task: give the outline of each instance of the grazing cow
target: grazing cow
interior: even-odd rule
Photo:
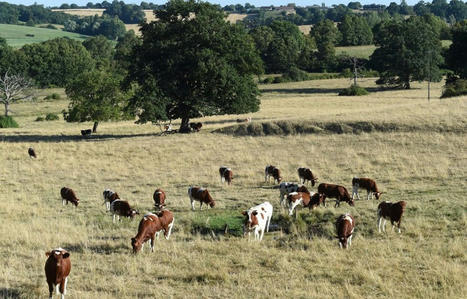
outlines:
[[[354,206],[354,202],[352,198],[350,196],[346,188],[342,186],[333,184],[321,183],[318,187],[318,192],[322,197],[322,201],[325,207],[326,205],[325,199],[328,197],[331,198],[336,198],[336,202],[335,207],[337,207],[340,205],[340,201],[344,201],[348,203],[349,205]]]
[[[62,201],[62,205],[68,204],[69,201],[77,207],[79,203],[79,199],[77,198],[75,192],[71,189],[66,187],[62,187],[60,193],[61,193]]]
[[[293,192],[309,192],[305,185],[299,186],[298,184],[294,183],[287,182],[283,182],[279,184],[280,198],[280,205],[283,206],[284,200],[286,196]]]
[[[265,182],[269,182],[271,176],[272,177],[274,178],[274,182],[280,183],[282,179],[279,169],[272,165],[268,165],[265,169]]]
[[[231,185],[231,184],[233,177],[233,173],[231,169],[227,167],[223,166],[222,165],[219,169],[220,179],[221,177],[221,183],[224,183],[225,181],[229,184],[227,185]]]
[[[113,222],[114,224],[117,217],[119,221],[120,220],[120,216],[125,217],[133,218],[135,215],[139,215],[138,211],[130,207],[129,203],[126,201],[119,199],[113,201],[110,205],[110,211],[113,215]]]
[[[394,203],[388,201],[384,201],[386,202],[381,202],[378,206],[377,214],[378,220],[377,219],[378,227],[378,231],[381,232],[381,223],[383,228],[383,232],[385,232],[386,219],[390,219],[392,226],[392,232],[394,229],[395,224],[397,224],[398,232],[401,233],[400,227],[402,215],[403,215],[406,205],[406,201],[401,201]],[[383,225],[382,222],[383,218],[384,220]]]
[[[81,135],[84,136],[90,136],[92,134],[92,130],[91,129],[87,129],[85,130],[81,130]]]
[[[37,156],[34,149],[31,147],[29,147],[28,152],[28,153],[31,159],[32,158],[37,158]]]
[[[105,189],[103,192],[104,202],[105,205],[106,203],[106,207],[107,211],[110,211],[110,206],[112,202],[118,199],[120,199],[119,195],[115,192],[109,189]]]
[[[190,123],[189,125],[192,130],[192,131],[199,132],[201,130],[202,126],[203,126],[201,122],[197,122],[199,123]]]
[[[336,225],[337,237],[339,240],[339,244],[340,248],[347,248],[347,242],[350,247],[351,245],[352,235],[354,231],[355,223],[354,219],[351,215],[347,213],[348,214],[343,214],[339,216],[336,222]]]
[[[247,117],[249,118],[239,119],[236,120],[237,122],[238,123],[248,122],[246,123],[251,122],[251,117]]]
[[[265,231],[269,232],[269,227],[272,216],[273,210],[272,206],[269,202],[265,202],[261,204],[251,208],[248,210],[241,213],[245,216],[243,230],[245,236],[247,232],[249,240],[251,231],[254,231],[255,239],[261,241],[263,237]]]
[[[151,252],[154,252],[154,246],[155,236],[159,240],[159,235],[162,230],[164,230],[164,235],[167,240],[171,237],[170,236],[174,222],[174,218],[172,212],[168,210],[162,210],[156,214],[150,213],[146,214],[140,222],[137,235],[133,238],[131,238],[131,242],[134,254],[141,250],[142,250],[145,242],[150,241]]]
[[[301,167],[303,168],[298,168],[297,170],[299,178],[299,182],[305,184],[306,184],[306,180],[310,182],[312,186],[314,186],[318,179],[312,172],[309,168],[305,168]]]
[[[304,206],[302,207],[307,207],[311,210],[316,208],[320,203],[320,197],[319,193],[301,192],[292,192],[287,196],[287,200],[289,208],[289,215],[292,216],[293,214],[294,209],[299,205]]]
[[[195,201],[199,201],[200,203],[200,211],[202,208],[202,204],[204,203],[212,208],[216,205],[208,190],[200,187],[189,187],[188,192],[189,197],[191,202],[192,210],[195,210],[194,205]]]
[[[359,200],[360,198],[358,192],[359,188],[368,190],[367,191],[367,200],[368,200],[374,195],[377,200],[381,197],[379,196],[384,192],[379,192],[376,183],[373,179],[367,178],[358,178],[354,177],[352,180],[352,199],[354,199],[354,194],[356,195]]]
[[[157,209],[162,209],[165,205],[166,194],[165,193],[162,189],[158,188],[159,189],[156,189],[153,195],[153,198],[156,210]]]
[[[45,253],[48,258],[45,264],[45,269],[46,279],[48,284],[49,290],[49,298],[52,298],[53,294],[53,290],[55,287],[57,295],[60,291],[62,299],[63,299],[66,294],[67,279],[71,269],[70,254],[65,250],[61,248],[57,248]]]

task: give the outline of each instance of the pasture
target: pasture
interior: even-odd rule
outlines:
[[[4,37],[9,45],[16,48],[19,48],[26,44],[36,43],[56,38],[62,37],[66,37],[78,40],[83,41],[90,36],[58,30],[52,29],[33,27],[20,25],[0,24],[0,37]]]
[[[327,298],[395,297],[410,298],[465,298],[467,270],[466,245],[467,131],[467,97],[426,101],[426,84],[413,83],[413,90],[383,90],[360,97],[337,97],[337,91],[351,84],[347,79],[262,85],[261,110],[257,113],[208,117],[196,120],[204,123],[201,133],[159,136],[159,127],[150,124],[137,125],[132,122],[101,123],[95,136],[85,139],[79,136],[80,129],[92,128],[92,123],[69,124],[63,121],[35,122],[36,117],[51,112],[58,113],[68,105],[66,100],[14,104],[11,108],[21,128],[0,130],[1,189],[0,196],[0,264],[5,265],[0,273],[0,297],[31,298],[47,296],[47,286],[44,273],[45,252],[60,246],[70,251],[72,267],[68,282],[68,298],[128,298],[145,297],[206,298],[246,297]],[[297,218],[289,217],[279,206],[279,192],[264,182],[264,167],[271,163],[281,169],[285,181],[298,181],[296,169],[301,166],[311,167],[321,181],[345,185],[350,193],[352,176],[370,177],[376,180],[384,201],[407,200],[407,209],[402,219],[402,234],[391,232],[390,222],[384,235],[377,232],[376,215],[377,200],[357,200],[354,208],[345,203],[335,209],[332,202],[311,212],[299,208]],[[110,187],[142,213],[153,210],[152,194],[156,188],[163,188],[167,195],[167,208],[174,212],[175,222],[170,240],[156,240],[155,253],[148,252],[148,246],[136,256],[131,253],[130,238],[135,237],[140,216],[133,221],[126,219],[115,225],[103,204],[102,191]],[[256,137],[235,137],[210,131],[236,124],[236,118],[252,117],[252,123],[282,120],[332,123],[356,121],[394,124],[394,130],[357,134],[318,134]],[[241,229],[241,211],[267,200],[274,206],[272,230],[260,244],[237,236]],[[350,250],[339,249],[334,226],[336,217],[349,211],[357,222]],[[215,209],[191,211],[187,191],[190,185],[207,187],[216,202]],[[61,205],[60,190],[63,186],[73,188],[81,202],[77,208]],[[233,186],[221,185],[217,169],[222,165],[230,166],[234,172]],[[359,83],[371,91],[378,89],[370,79]],[[29,146],[35,147],[37,160],[29,159],[27,152]],[[441,83],[435,83],[432,92],[433,97],[441,95]],[[64,92],[59,90],[41,90],[39,98],[53,92]],[[397,129],[399,125],[412,127],[410,131]],[[224,236],[225,223],[230,232]]]

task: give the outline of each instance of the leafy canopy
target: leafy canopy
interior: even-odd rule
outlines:
[[[252,75],[262,72],[261,61],[253,43],[243,27],[232,25],[224,20],[224,14],[218,7],[204,2],[174,0],[168,2],[164,9],[155,11],[158,21],[142,25],[142,44],[134,46],[131,57],[132,61],[127,78],[127,87],[133,80],[138,83],[138,90],[131,99],[129,108],[139,116],[139,122],[143,123],[149,121],[155,122],[169,119],[182,118],[182,128],[186,127],[190,118],[211,115],[246,113],[258,110],[260,102],[257,97],[259,92]]]

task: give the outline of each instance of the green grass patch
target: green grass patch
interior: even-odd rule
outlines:
[[[0,128],[18,128],[19,126],[17,122],[10,116],[0,116]]]
[[[8,44],[13,47],[19,48],[26,44],[36,43],[60,37],[66,37],[78,40],[83,41],[89,37],[85,35],[74,33],[53,29],[32,27],[19,25],[0,24],[0,37],[5,38]]]
[[[226,232],[231,235],[237,236],[241,236],[243,233],[243,223],[242,225],[243,218],[241,214],[236,211],[219,211],[211,210],[209,211],[205,211],[197,212],[194,216],[190,225],[192,233],[211,234],[211,231],[217,234],[223,234]]]
[[[352,57],[363,58],[368,59],[372,54],[377,47],[374,45],[365,45],[363,46],[354,46],[340,47],[336,47],[336,55],[340,55],[345,54]]]
[[[338,95],[341,96],[358,96],[367,95],[369,92],[364,88],[357,85],[353,85],[348,88],[342,90]]]

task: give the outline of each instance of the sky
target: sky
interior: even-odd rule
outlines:
[[[218,4],[222,6],[233,4],[241,4],[243,5],[247,2],[257,7],[274,5],[275,6],[286,5],[289,3],[294,3],[298,6],[303,6],[320,5],[324,2],[326,6],[331,6],[335,4],[344,4],[346,5],[350,2],[357,1],[363,4],[372,4],[372,3],[388,5],[392,2],[400,3],[400,0],[326,0],[324,1],[316,0],[264,0],[209,0],[207,2]],[[51,0],[0,0],[0,1],[15,4],[31,5],[35,3],[44,5],[46,7],[55,6],[59,6],[64,3],[71,4],[73,3],[82,6],[86,5],[88,2],[99,3],[103,2],[104,0],[99,1],[85,0],[65,0],[61,1]],[[127,4],[139,4],[143,0],[122,0]],[[154,1],[148,0],[143,1],[150,3],[163,4],[168,1],[163,0],[158,0]],[[412,5],[416,4],[420,0],[406,0],[407,4]],[[425,0],[425,2],[431,2],[431,0]],[[105,0],[109,2],[113,0]]]

